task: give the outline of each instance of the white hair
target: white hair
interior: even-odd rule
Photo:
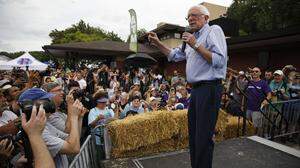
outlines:
[[[190,8],[190,9],[193,8],[197,8],[200,12],[201,13],[209,17],[210,15],[210,13],[208,9],[203,5],[199,5],[201,4],[197,5],[196,5]],[[209,20],[209,18],[207,21],[208,24]]]
[[[206,7],[202,5],[197,5],[196,7],[198,8],[201,13],[205,15],[210,16],[210,13]]]

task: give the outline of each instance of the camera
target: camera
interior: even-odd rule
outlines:
[[[83,90],[79,89],[73,91],[73,96],[74,100],[79,99],[79,100],[83,100],[85,98],[85,94]]]
[[[0,141],[7,139],[8,141],[8,142],[5,147],[5,148],[9,148],[8,147],[11,143],[14,147],[13,152],[10,154],[13,156],[17,155],[20,151],[21,153],[21,149],[20,146],[16,143],[20,143],[22,141],[21,145],[23,143],[22,138],[21,132],[18,133],[18,134],[14,136],[9,134],[7,135],[0,136]]]
[[[38,110],[40,105],[43,104],[43,107],[46,113],[54,113],[55,111],[55,105],[53,101],[47,100],[46,100],[42,102],[38,102],[34,103],[33,101],[29,100],[27,100],[20,104],[21,110],[22,112],[26,114],[26,119],[28,120],[30,119],[33,106],[35,105],[37,106],[37,110]]]
[[[85,108],[90,109],[94,107],[92,107],[93,105],[91,101],[92,99],[88,96],[86,94],[84,90],[80,89],[73,90],[73,94],[72,92],[73,98],[74,100],[78,99],[83,105]]]

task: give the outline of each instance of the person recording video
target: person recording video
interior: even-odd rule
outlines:
[[[74,100],[72,94],[68,94],[67,98],[68,114],[70,114],[70,118],[71,124],[70,129],[70,133],[68,134],[54,127],[51,123],[47,121],[45,128],[42,133],[42,137],[51,155],[54,159],[55,165],[57,167],[68,167],[68,162],[67,155],[73,155],[79,153],[80,147],[80,136],[82,124],[82,119],[84,115],[87,111],[79,100]],[[55,104],[53,99],[55,96],[54,94],[45,92],[45,91],[39,88],[33,88],[27,90],[21,94],[18,100],[21,106],[22,112],[25,112],[26,116],[30,116],[29,111],[31,111],[34,106],[41,105],[45,108],[46,116],[47,120],[51,114],[51,113],[55,112]]]

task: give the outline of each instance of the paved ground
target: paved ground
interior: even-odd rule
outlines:
[[[215,147],[213,165],[214,168],[261,168],[259,167],[268,168],[299,168],[300,162],[300,158],[293,156],[283,152],[248,139],[233,139],[216,144]],[[190,168],[189,156],[188,151],[180,151],[176,152],[164,154],[142,158],[138,158],[135,160],[131,158],[130,159],[126,159],[110,161],[105,161],[103,165],[104,168],[139,168],[134,164],[136,163],[141,165],[145,168]]]

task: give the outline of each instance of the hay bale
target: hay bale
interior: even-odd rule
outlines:
[[[121,151],[127,151],[139,149],[141,147],[149,146],[160,142],[164,140],[171,139],[174,135],[178,134],[178,127],[176,127],[176,122],[172,116],[171,112],[160,111],[155,112],[146,113],[128,117],[122,120],[117,120],[112,122],[107,125],[107,128],[111,137],[112,143],[112,147]]]
[[[115,158],[119,158],[134,157],[138,157],[152,155],[158,153],[164,152],[168,152],[176,150],[175,145],[175,141],[172,137],[171,139],[164,140],[158,143],[151,145],[143,147],[141,147],[135,150],[127,151],[123,151],[116,149],[115,148],[112,152],[112,157]]]
[[[188,148],[189,144],[188,123],[187,110],[170,111],[160,111],[141,114],[134,116],[128,117],[122,120],[117,120],[109,123],[107,127],[112,141],[112,157],[114,158],[133,157],[144,156],[156,153],[173,151]],[[232,118],[225,111],[221,110],[219,111],[218,120],[216,126],[217,135],[214,137],[215,141],[221,141],[230,137],[234,137],[232,132],[228,133],[228,131],[232,131],[235,125]]]
[[[175,146],[176,150],[185,149],[189,147],[189,137],[184,137],[186,138],[181,138],[175,139]]]
[[[220,109],[218,115],[218,119],[216,125],[215,132],[216,130],[215,134],[216,134],[214,138],[215,141],[218,142],[219,142],[225,139],[224,137],[224,133],[226,129],[228,122],[228,112],[227,114],[224,110]]]
[[[171,112],[172,116],[174,119],[176,123],[177,128],[178,126],[178,132],[179,130],[178,134],[179,138],[183,138],[184,139],[189,136],[188,129],[188,123],[187,110],[176,110],[178,111],[173,111]]]
[[[228,123],[225,130],[224,131],[224,138],[227,139],[236,138],[238,134],[238,130],[240,137],[242,134],[242,118],[240,119],[240,123],[239,130],[237,129],[238,127],[238,117],[235,117],[230,115],[228,118]],[[255,134],[255,129],[252,124],[249,124],[249,122],[246,122],[246,130],[247,136],[250,136]]]

